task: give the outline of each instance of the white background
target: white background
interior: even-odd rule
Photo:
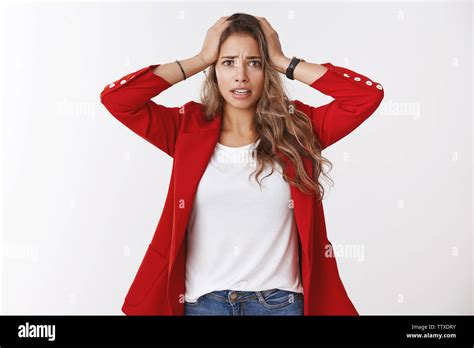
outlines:
[[[473,314],[472,233],[472,2],[225,2],[19,2],[10,2],[0,4],[1,172],[1,314],[122,314],[120,307],[152,237],[162,210],[171,172],[172,159],[127,129],[109,114],[98,99],[103,87],[123,76],[149,65],[189,58],[198,53],[208,28],[219,18],[239,11],[265,17],[279,34],[285,56],[298,56],[314,63],[330,62],[363,74],[384,87],[385,97],[377,111],[351,134],[322,152],[335,165],[330,174],[336,185],[329,189],[324,208],[329,240],[347,250],[337,258],[340,274],[349,295],[360,314]],[[199,101],[199,91],[204,74],[200,73],[164,91],[153,101],[168,106],[179,106],[190,100]],[[290,97],[317,106],[333,100],[298,81],[285,80]]]

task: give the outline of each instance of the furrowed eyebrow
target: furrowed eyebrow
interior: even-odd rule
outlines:
[[[261,59],[261,57],[259,56],[249,56],[247,57],[248,61],[250,59]],[[223,59],[228,58],[231,59],[238,58],[238,56],[224,56],[220,58]]]

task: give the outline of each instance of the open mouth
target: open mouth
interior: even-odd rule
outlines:
[[[232,94],[236,96],[241,97],[247,96],[251,94],[251,90],[249,89],[234,89],[230,91],[232,92]]]

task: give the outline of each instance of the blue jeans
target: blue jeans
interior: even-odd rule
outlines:
[[[257,292],[246,291],[221,290],[210,292],[201,296],[194,302],[189,302],[185,301],[185,316],[207,316],[211,315],[228,316],[256,315],[263,316],[271,315],[282,316],[300,316],[304,315],[304,295],[301,293],[278,289],[271,289]]]

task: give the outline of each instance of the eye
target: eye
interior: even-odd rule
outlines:
[[[256,64],[252,66],[257,67],[261,67],[261,62],[257,60],[252,60],[254,61],[250,61],[250,63],[256,63]],[[232,63],[235,61],[231,60],[226,60],[222,61],[222,63],[224,66],[231,66],[225,63],[229,62],[233,62]]]
[[[251,63],[256,63],[258,64],[253,66],[260,67],[261,66],[261,62],[257,60],[253,60],[255,61],[251,61]]]

